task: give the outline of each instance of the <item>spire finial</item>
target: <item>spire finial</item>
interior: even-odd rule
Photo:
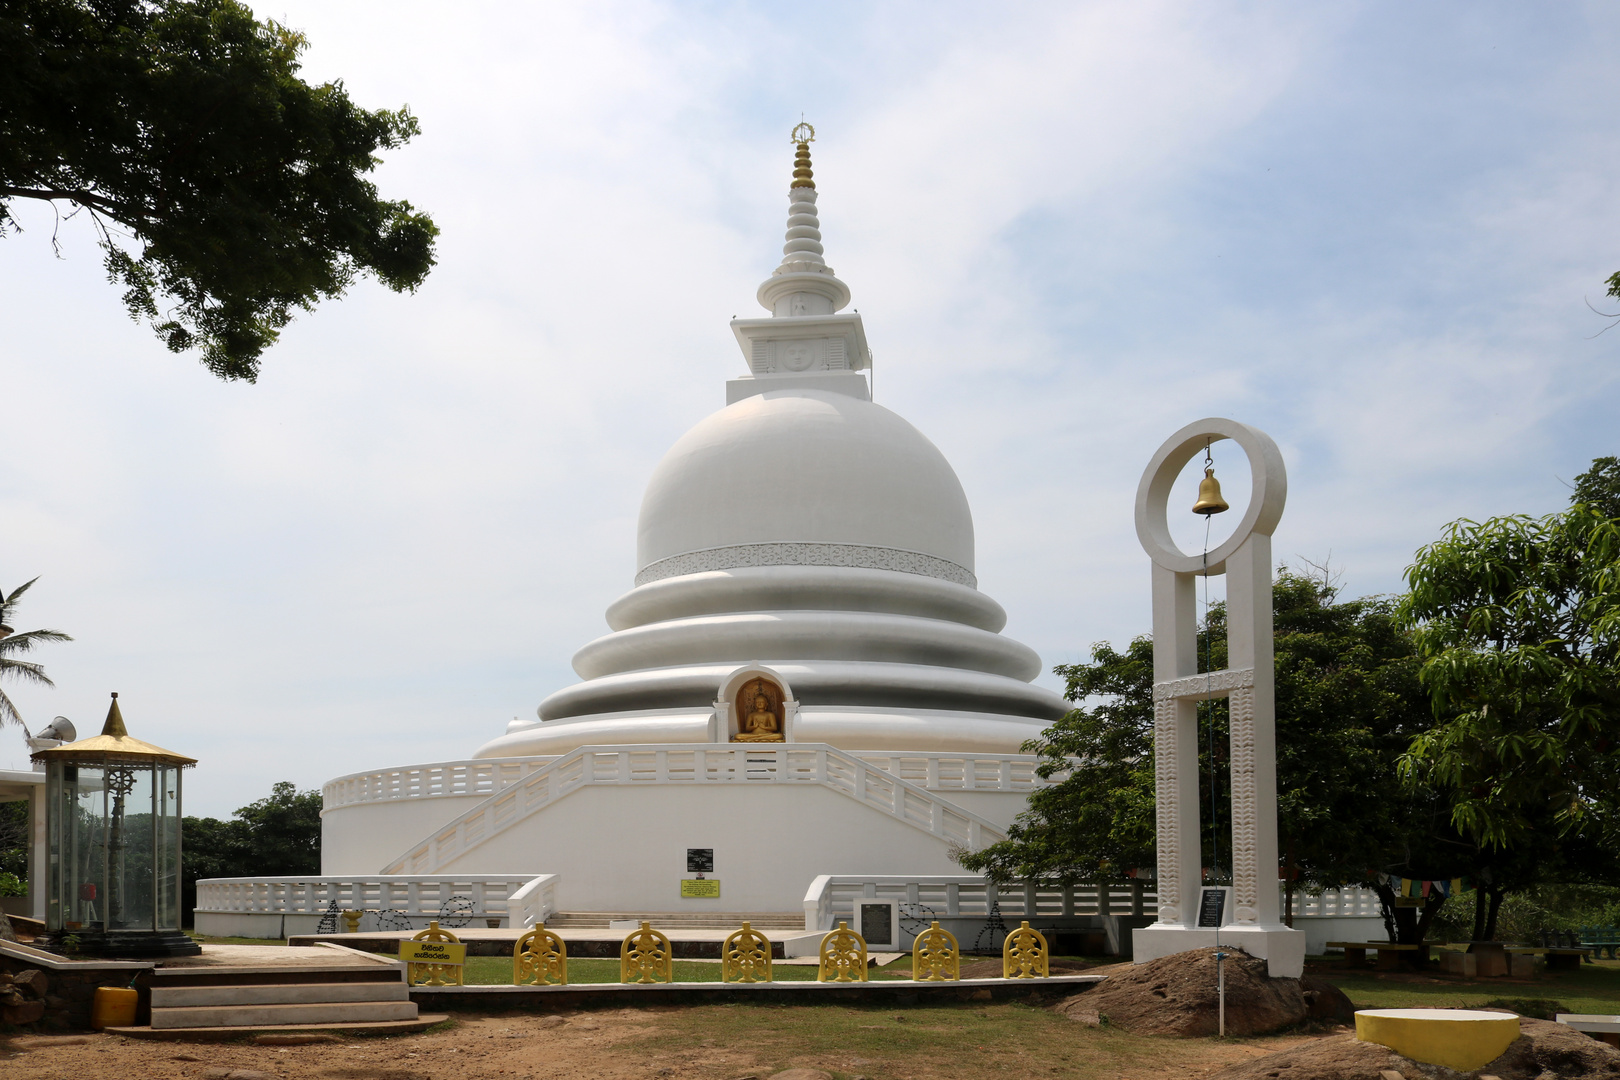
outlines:
[[[101,735],[127,739],[128,735],[117,700],[118,694],[113,691],[111,705]]]
[[[796,144],[795,166],[791,188],[815,188],[812,171],[809,144],[815,140],[814,126],[802,121],[791,132],[791,141]]]

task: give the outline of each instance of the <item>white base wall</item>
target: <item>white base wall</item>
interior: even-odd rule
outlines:
[[[1294,928],[1306,934],[1306,955],[1321,956],[1326,952],[1325,944],[1329,941],[1387,941],[1388,935],[1382,916],[1302,916],[1296,915],[1293,920]]]
[[[250,913],[244,912],[215,912],[196,910],[194,914],[194,929],[197,933],[212,936],[270,939],[284,939],[290,936],[316,934],[323,916],[312,914]],[[339,927],[343,925],[340,918]]]
[[[503,832],[440,869],[443,873],[528,872],[561,874],[558,904],[562,911],[676,912],[680,911],[797,912],[816,874],[959,874],[944,841],[818,784],[738,783],[682,786],[588,785]],[[719,899],[683,899],[680,893],[687,848],[714,848],[715,877],[722,882]]]
[[[426,836],[487,799],[487,794],[385,800],[347,805],[322,812],[321,872],[323,876],[367,876],[376,874],[389,862]]]

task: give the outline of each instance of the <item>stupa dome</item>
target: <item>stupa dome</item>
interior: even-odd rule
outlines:
[[[756,292],[767,317],[733,319],[730,325],[748,372],[726,383],[727,406],[697,423],[664,455],[649,479],[640,510],[634,587],[606,609],[611,632],[580,647],[572,662],[582,682],[554,691],[539,705],[537,721],[514,720],[506,734],[478,748],[477,758],[562,754],[584,745],[728,743],[744,736],[734,696],[742,678],[770,681],[783,704],[776,741],[823,743],[846,750],[1013,754],[1068,708],[1056,694],[1032,684],[1042,667],[1035,651],[1001,633],[1007,613],[977,586],[972,513],[959,479],[941,451],[908,421],[870,400],[870,354],[861,313],[844,310],[852,293],[825,262],[808,147],[796,132],[797,152],[782,261]]]
[[[933,443],[907,421],[873,402],[842,393],[794,389],[753,394],[704,419],[677,441],[655,469],[642,501],[638,538],[638,584],[694,572],[771,564],[855,566],[906,571],[973,586],[974,536],[970,507],[954,470]]]

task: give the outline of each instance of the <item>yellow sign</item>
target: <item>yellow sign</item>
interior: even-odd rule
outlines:
[[[719,898],[721,894],[720,889],[720,881],[716,879],[703,879],[682,879],[680,892],[681,898]]]
[[[466,944],[433,941],[413,941],[400,941],[399,959],[407,963],[465,966]]]

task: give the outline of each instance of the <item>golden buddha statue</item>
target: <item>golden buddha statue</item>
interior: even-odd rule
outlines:
[[[731,738],[733,742],[784,742],[785,738],[781,731],[777,715],[770,707],[769,701],[763,693],[756,693],[753,700],[753,710],[739,725],[739,732]]]

